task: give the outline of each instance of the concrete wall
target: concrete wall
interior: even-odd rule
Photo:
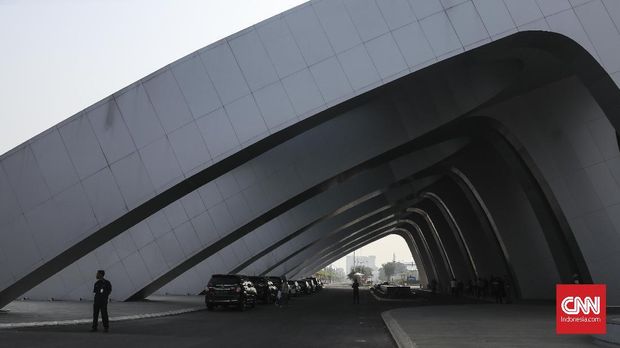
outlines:
[[[518,31],[543,30],[564,34],[585,48],[613,79],[620,84],[620,8],[614,0],[573,2],[559,1],[314,1],[285,12],[180,59],[64,121],[0,157],[0,293],[24,279],[38,269],[37,279],[54,275],[39,268],[53,264],[67,268],[34,289],[28,296],[71,298],[88,297],[93,270],[105,268],[116,285],[114,297],[125,298],[217,238],[223,237],[259,213],[296,193],[363,160],[435,128],[485,101],[507,84],[498,73],[497,78],[466,84],[473,77],[467,72],[450,71],[418,93],[418,102],[392,104],[402,115],[380,123],[372,107],[335,119],[332,124],[266,154],[224,175],[99,246],[79,250],[80,261],[65,263],[57,256],[160,193],[282,129],[403,76]],[[611,149],[612,126],[580,86],[563,89],[574,99],[555,95],[556,103],[547,103],[543,91],[527,103],[516,101],[487,112],[508,125],[526,146],[555,193],[585,255],[595,280],[609,282],[611,290],[620,287],[610,276],[617,253],[617,231],[613,217],[617,184],[613,179],[617,149]],[[240,240],[214,260],[213,270],[239,263],[257,249]],[[548,124],[539,125],[540,116],[551,117]]]

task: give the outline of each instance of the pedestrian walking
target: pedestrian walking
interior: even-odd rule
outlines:
[[[506,286],[503,278],[501,277],[499,277],[497,278],[498,282],[498,295],[499,302],[500,304],[504,303],[504,300],[507,294],[506,290]]]
[[[109,321],[107,308],[108,300],[110,294],[112,290],[112,287],[110,282],[104,278],[105,274],[105,270],[97,270],[96,277],[97,281],[95,282],[93,292],[94,292],[93,321],[91,331],[93,332],[97,331],[98,327],[98,322],[99,312],[101,312],[102,323],[104,328],[104,332],[109,332]]]
[[[494,296],[496,304],[497,303],[502,303],[502,301],[500,289],[500,283],[499,278],[491,276],[491,290],[492,296]]]
[[[438,283],[436,279],[432,279],[430,283],[430,286],[432,294],[434,294],[438,291],[437,290]]]
[[[511,296],[512,296],[511,291],[511,285],[509,281],[510,277],[506,276],[505,285],[504,284],[505,292],[506,302],[507,304],[512,303]]]
[[[282,290],[283,289],[279,288],[276,295],[275,305],[278,307],[281,307],[282,301]]]
[[[289,285],[285,278],[284,280],[283,278],[281,289],[282,290],[281,293],[280,305],[282,306],[286,306],[288,304],[289,296]]]
[[[486,278],[482,278],[482,297],[485,298],[488,296],[489,292],[489,280]]]
[[[358,304],[360,303],[359,298],[359,283],[357,278],[355,278],[352,285],[353,291],[353,302],[354,304]]]
[[[457,280],[453,277],[450,281],[450,283],[451,293],[453,297],[458,297],[457,288]]]

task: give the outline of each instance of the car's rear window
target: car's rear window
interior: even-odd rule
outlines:
[[[213,277],[212,277],[209,283],[211,285],[223,285],[238,284],[239,282],[239,278],[230,276],[215,276]]]

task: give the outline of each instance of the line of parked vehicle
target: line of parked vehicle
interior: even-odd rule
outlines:
[[[288,285],[288,298],[311,294],[320,290],[324,287],[322,281],[312,277],[296,280],[286,280],[282,278],[274,276],[265,277],[259,276],[249,276],[234,274],[216,274],[211,277],[205,290],[205,303],[208,310],[212,310],[218,306],[227,307],[234,307],[243,312],[248,307],[253,308],[259,301],[267,304],[277,302],[279,292],[281,295],[286,293],[283,288],[284,282]]]

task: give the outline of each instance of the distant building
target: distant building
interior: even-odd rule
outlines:
[[[349,273],[344,271],[346,270],[340,267],[338,269],[337,267],[335,272],[336,274],[336,278],[341,281],[346,279],[346,274]]]
[[[354,261],[353,255],[346,256],[346,269],[348,274],[354,266],[365,266],[371,268],[373,272],[372,278],[375,282],[378,278],[378,271],[379,267],[377,267],[376,262],[376,255],[362,256],[356,256]]]

